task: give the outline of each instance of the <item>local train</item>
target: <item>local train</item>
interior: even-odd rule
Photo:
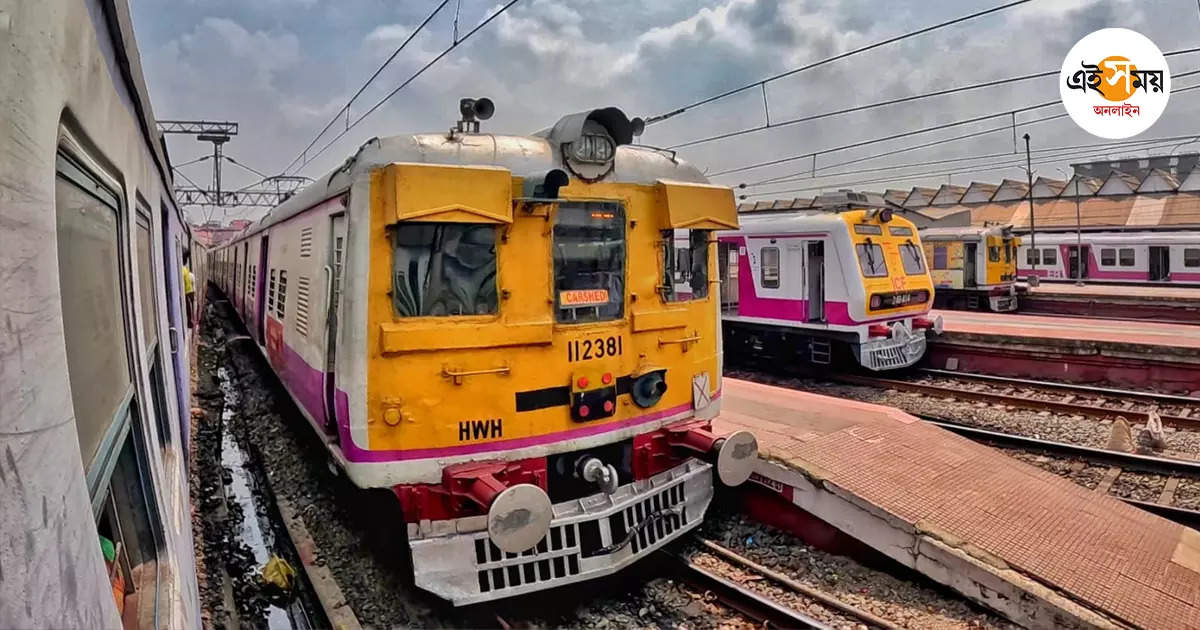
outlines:
[[[0,290],[3,294],[0,312],[0,488],[0,628],[198,628],[201,624],[192,536],[186,458],[190,427],[189,366],[194,338],[184,297],[182,268],[191,254],[196,291],[203,291],[204,259],[173,196],[171,167],[151,109],[125,0],[8,2],[0,11],[0,147]]]
[[[479,122],[492,114],[491,101],[463,99],[460,120],[452,132],[370,139],[342,165],[279,206],[242,235],[212,253],[213,276],[313,430],[322,436],[337,467],[361,488],[391,488],[402,507],[416,584],[458,605],[504,598],[613,573],[701,524],[717,481],[734,486],[747,480],[757,455],[756,438],[745,431],[722,437],[712,434],[711,420],[721,408],[722,358],[714,231],[738,227],[733,192],[707,183],[698,170],[663,151],[630,145],[642,122],[610,107],[570,115],[532,137],[478,133]],[[676,230],[687,231],[692,291],[677,293],[671,281]]]
[[[1018,273],[1021,277],[1036,276],[1041,280],[1056,281],[1074,281],[1078,279],[1107,283],[1145,283],[1175,285],[1200,285],[1200,232],[1192,231],[1158,232],[1154,231],[1132,232],[1039,232],[1032,237],[1025,235],[1018,253]],[[1079,266],[1079,249],[1086,264]]]
[[[928,318],[934,299],[934,288],[915,225],[883,206],[873,206],[864,195],[845,192],[821,198],[822,210],[751,213],[742,213],[740,228],[718,233],[718,263],[726,351],[819,365],[848,362],[876,371],[912,366],[925,354],[927,330],[941,331],[941,317]]]
[[[1018,248],[1021,240],[1014,235],[1011,226],[934,227],[921,229],[920,234],[935,289],[935,305],[939,307],[1004,312],[1017,310],[1018,302],[1016,291]]]

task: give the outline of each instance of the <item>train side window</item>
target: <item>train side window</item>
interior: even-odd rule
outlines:
[[[780,288],[780,251],[778,247],[771,246],[762,248],[761,253],[761,267],[760,272],[761,278],[761,283],[764,288]]]
[[[391,294],[394,312],[397,317],[472,315],[494,314],[498,312],[496,276],[497,262],[497,227],[488,224],[448,223],[402,223],[392,228],[391,235],[393,249]]]
[[[1184,267],[1200,267],[1200,249],[1194,248],[1185,248],[1183,257]]]
[[[1042,250],[1042,260],[1043,264],[1048,265],[1057,265],[1057,254],[1055,249],[1051,248],[1047,248]]]
[[[1030,266],[1036,265],[1040,262],[1038,253],[1038,249],[1032,247],[1026,250],[1026,264]]]
[[[706,298],[708,293],[708,249],[712,231],[706,230],[662,230],[664,262],[664,285],[661,290],[665,302],[675,302]],[[677,235],[681,241],[686,236],[687,247],[676,247]]]
[[[275,304],[276,302],[276,284],[277,270],[271,268],[270,273],[267,300],[267,312],[273,314],[276,310]]]
[[[900,246],[900,252],[904,270],[907,275],[916,275],[924,273],[926,270],[922,252],[920,248],[910,240]]]
[[[1119,248],[1119,260],[1120,266],[1135,266],[1135,250],[1132,248]]]
[[[934,253],[933,258],[934,261],[933,268],[939,270],[943,270],[948,268],[948,252],[946,246],[936,246],[932,249]]]
[[[1115,248],[1102,248],[1100,253],[1101,261],[1101,265],[1106,266],[1115,266],[1117,259],[1117,253]]]
[[[281,269],[279,272],[276,304],[277,308],[277,316],[281,321],[285,318],[286,295],[287,283],[287,271]]]
[[[860,266],[865,277],[886,277],[888,273],[882,247],[869,241],[856,245],[856,249]]]
[[[989,261],[995,263],[1000,261],[1000,250],[999,246],[988,246],[988,255]]]
[[[121,270],[120,201],[116,193],[99,182],[69,158],[59,154],[55,184],[58,267],[68,373],[75,423],[83,464],[91,484],[104,475],[104,468],[111,465],[111,452],[128,426],[133,389],[125,326],[126,317],[122,296]]]
[[[139,210],[136,221],[136,253],[140,308],[143,326],[143,344],[148,351],[152,350],[157,342],[158,327],[157,306],[155,290],[156,285],[152,263],[152,243],[150,219]]]

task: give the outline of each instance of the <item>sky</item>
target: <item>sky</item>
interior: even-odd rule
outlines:
[[[299,174],[315,178],[341,163],[370,137],[446,130],[457,120],[458,98],[487,96],[496,102],[495,117],[482,125],[486,132],[525,134],[550,126],[564,114],[615,105],[631,116],[652,116],[857,47],[1000,4],[1005,0],[843,0],[520,0],[300,169]],[[376,69],[438,4],[437,0],[131,0],[135,30],[155,114],[159,118],[239,121],[240,131],[224,150],[239,163],[268,175],[284,171]],[[679,149],[679,153],[719,183],[734,186],[751,201],[810,196],[844,187],[863,191],[1025,178],[1010,129],[891,155],[880,154],[1010,124],[1010,116],[847,150],[823,152],[854,143],[1058,99],[1057,77],[1048,77],[811,121]],[[774,122],[932,91],[1059,68],[1074,42],[1096,29],[1115,25],[1140,31],[1166,52],[1200,46],[1200,6],[1196,0],[1034,0],[1026,4],[880,48],[766,84],[767,108]],[[1200,151],[1200,142],[1081,149],[1069,157],[1052,149],[1104,142],[1080,130],[1069,118],[1029,122],[1065,111],[1058,105],[1016,115],[1017,136],[1030,133],[1035,174],[1062,179],[1070,161]],[[453,42],[455,14],[461,36],[502,6],[499,0],[451,0],[350,107],[352,121]],[[650,126],[639,142],[661,147],[764,124],[763,92],[757,87]],[[1138,139],[1200,134],[1200,90],[1173,95],[1162,118]],[[167,138],[173,163],[182,164],[211,152],[211,146],[184,135]],[[197,209],[192,219],[260,217],[264,209]],[[259,176],[227,163],[224,187],[251,185]],[[179,167],[182,173],[204,187],[211,181],[211,161]],[[1200,52],[1167,58],[1172,74],[1200,68]],[[722,171],[820,151],[814,176],[811,157],[729,174]],[[324,148],[346,124],[342,119],[313,148]],[[1198,76],[1179,79],[1174,88],[1200,84]],[[791,175],[792,181],[766,185],[762,181]]]

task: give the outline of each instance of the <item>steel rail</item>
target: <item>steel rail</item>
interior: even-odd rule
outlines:
[[[955,398],[963,400],[1007,405],[1029,409],[1046,410],[1097,418],[1113,418],[1120,416],[1136,422],[1148,422],[1149,412],[1130,409],[1120,409],[1072,402],[1041,400],[1017,395],[965,390],[953,387],[871,376],[845,374],[831,376],[833,380],[845,383],[872,386],[882,386],[900,390]],[[1164,425],[1190,430],[1200,430],[1200,417],[1192,417],[1158,414]],[[1114,391],[1100,392],[1064,386],[1055,389],[1109,396],[1122,395]],[[1040,387],[1040,382],[1008,381],[1017,384]],[[958,374],[951,372],[946,374],[957,376]],[[1192,404],[1200,404],[1199,400]]]
[[[664,555],[676,562],[679,568],[681,579],[694,587],[712,594],[725,605],[760,623],[769,628],[806,628],[829,630],[830,626],[741,586],[726,578],[716,574],[673,552],[662,551]]]
[[[928,374],[951,377],[967,378],[975,380],[999,382],[1089,393],[1108,396],[1133,398],[1165,404],[1177,404],[1200,405],[1200,397],[1112,388],[1029,379],[963,372],[931,368],[918,368],[917,371]]]

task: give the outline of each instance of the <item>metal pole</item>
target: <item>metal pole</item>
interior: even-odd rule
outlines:
[[[1031,251],[1036,251],[1036,233],[1034,211],[1034,203],[1032,193],[1032,175],[1030,151],[1030,135],[1026,132],[1023,137],[1025,141],[1027,162],[1027,168],[1028,192],[1030,211],[1030,247]],[[1037,263],[1040,257],[1040,252],[1032,258],[1031,275],[1036,278]]]

